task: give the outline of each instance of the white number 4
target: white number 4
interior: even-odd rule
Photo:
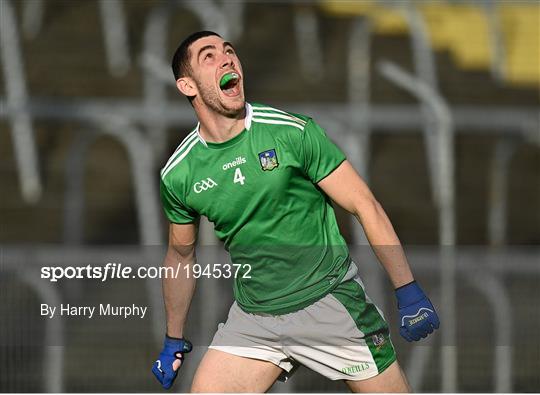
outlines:
[[[242,185],[244,185],[245,177],[242,173],[240,168],[238,168],[235,170],[233,182],[235,183],[239,183]]]

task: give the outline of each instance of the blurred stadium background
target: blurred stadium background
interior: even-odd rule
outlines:
[[[167,226],[158,201],[158,170],[195,122],[189,103],[176,92],[168,61],[179,42],[193,30],[215,30],[234,42],[245,68],[247,99],[310,115],[323,125],[366,179],[392,219],[418,277],[441,312],[443,327],[432,339],[419,345],[409,345],[392,332],[398,355],[416,392],[538,392],[540,388],[540,253],[540,32],[540,4],[535,1],[282,1],[0,0],[2,87],[0,101],[0,385],[2,392],[144,392],[160,390],[148,369],[159,350],[163,332],[163,313],[159,281],[72,281],[53,284],[39,278],[40,266],[121,263],[159,266],[163,250],[139,247],[164,246]],[[229,283],[200,280],[190,316],[188,334],[202,346],[225,317],[232,297]],[[39,304],[62,301],[80,304],[106,303],[149,304],[152,316],[144,320],[47,320],[39,317]],[[392,289],[374,261],[359,246],[366,244],[359,226],[339,210],[340,222],[370,293],[388,315],[393,331],[397,327]],[[301,368],[288,383],[274,385],[272,392],[341,392],[347,389]],[[201,223],[200,262],[225,259],[208,223]],[[188,360],[175,389],[186,392],[204,347],[198,347]]]

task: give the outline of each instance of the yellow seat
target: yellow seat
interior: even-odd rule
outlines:
[[[466,70],[490,70],[495,43],[491,42],[488,20],[484,9],[474,4],[452,4],[443,0],[417,3],[426,25],[433,50],[448,50],[457,66]],[[504,55],[505,65],[505,80],[513,84],[540,85],[540,36],[539,32],[540,14],[540,5],[531,5],[516,3],[505,3],[496,7],[500,19],[505,51]],[[399,10],[371,0],[355,1],[322,0],[319,4],[323,12],[331,15],[345,17],[363,16],[371,19],[374,32],[380,34],[408,34],[408,25],[403,13]]]
[[[373,24],[373,32],[381,34],[402,34],[407,33],[408,27],[403,15],[398,11],[391,8],[381,6],[377,2],[369,0],[353,2],[349,1],[322,0],[320,4],[321,9],[328,14],[340,17],[347,17],[364,16],[369,18]]]
[[[491,49],[487,19],[484,11],[478,7],[464,4],[450,5],[446,4],[428,3],[420,8],[426,22],[432,44],[435,49],[445,49],[449,50],[454,60],[459,67],[470,70],[489,70],[491,59]]]
[[[509,81],[517,85],[527,85],[534,84],[540,87],[540,35],[539,31],[540,17],[540,6],[530,5],[500,5],[498,10],[504,36],[504,45],[506,56],[505,78]]]

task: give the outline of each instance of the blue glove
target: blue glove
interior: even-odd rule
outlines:
[[[436,329],[438,329],[440,324],[438,316],[432,304],[422,290],[414,280],[412,282],[400,287],[395,290],[398,302],[398,306],[400,318],[400,333],[403,338],[410,342],[419,340],[426,337]]]
[[[184,358],[183,353],[189,353],[192,349],[192,345],[188,340],[175,338],[170,337],[166,335],[163,349],[159,355],[158,359],[154,363],[152,367],[152,371],[156,378],[162,385],[164,389],[169,389],[172,385],[178,373],[179,368],[175,371],[173,368],[173,362],[178,359],[182,361]]]

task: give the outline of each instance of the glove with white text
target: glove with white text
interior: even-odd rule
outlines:
[[[426,337],[435,330],[439,328],[439,318],[432,304],[422,290],[414,280],[412,282],[395,289],[397,299],[400,318],[400,333],[403,338],[410,342],[419,340]]]

